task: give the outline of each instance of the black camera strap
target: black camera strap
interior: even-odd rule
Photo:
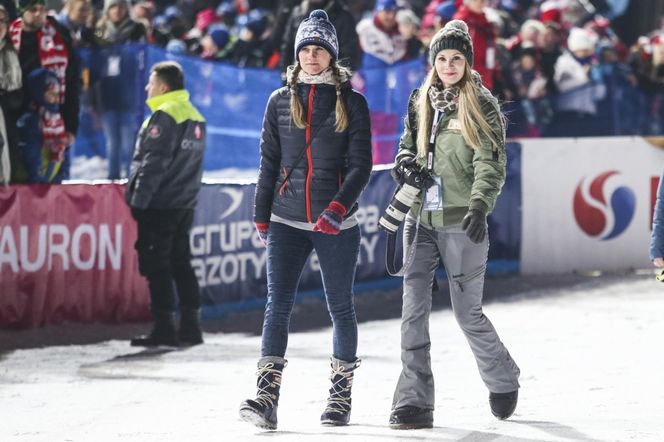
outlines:
[[[406,271],[410,268],[414,260],[417,244],[417,239],[419,231],[421,216],[425,202],[422,200],[416,221],[415,231],[412,243],[405,246],[403,264],[401,268],[397,269],[397,263],[395,262],[396,252],[396,242],[398,235],[398,231],[392,234],[388,233],[387,235],[386,258],[386,268],[389,275],[398,277],[403,276]]]

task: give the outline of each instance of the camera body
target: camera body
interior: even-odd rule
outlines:
[[[430,176],[428,171],[419,167],[416,163],[411,162],[405,167],[403,167],[399,174],[402,184],[394,196],[385,210],[378,223],[380,228],[390,234],[395,234],[422,189],[428,188],[433,181]]]

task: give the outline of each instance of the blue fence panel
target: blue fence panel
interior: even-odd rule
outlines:
[[[204,170],[217,170],[227,168],[250,168],[257,169],[259,165],[259,142],[263,116],[267,101],[271,93],[282,85],[279,71],[243,68],[186,56],[174,56],[155,46],[149,46],[147,52],[148,66],[167,58],[177,61],[183,66],[185,73],[185,85],[191,96],[192,101],[206,119],[208,138]]]
[[[179,62],[185,70],[185,86],[190,93],[192,101],[208,122],[208,144],[204,166],[206,171],[230,168],[256,169],[259,164],[259,142],[263,113],[270,94],[282,85],[279,71],[270,70],[239,68],[232,65],[212,62],[193,57],[169,54],[162,49],[151,45],[132,44],[95,50],[81,50],[85,91],[82,102],[81,125],[75,147],[75,155],[92,156],[106,156],[101,117],[105,111],[123,111],[135,115],[135,134],[147,112],[145,86],[148,80],[150,66],[157,62],[169,59]],[[410,91],[419,85],[424,71],[423,60],[416,60],[384,69],[372,69],[359,72],[352,82],[367,97],[372,113],[372,129],[374,144],[375,163],[388,163],[393,160],[398,140],[403,128],[403,119]]]

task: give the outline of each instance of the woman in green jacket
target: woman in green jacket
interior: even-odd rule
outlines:
[[[449,280],[451,303],[455,316],[469,343],[476,360],[481,377],[490,392],[489,400],[492,413],[500,419],[506,419],[513,413],[517,403],[519,370],[488,319],[482,312],[482,297],[488,250],[487,225],[486,218],[493,208],[505,179],[505,122],[497,101],[482,84],[479,75],[472,71],[473,49],[467,26],[463,21],[453,20],[437,33],[431,41],[429,59],[433,67],[420,88],[414,92],[396,160],[396,176],[405,176],[404,171],[426,169],[433,178],[433,185],[422,190],[405,221],[404,249],[417,240],[413,263],[405,270],[401,336],[402,371],[394,395],[390,426],[396,429],[429,428],[433,426],[434,384],[430,361],[429,315],[431,308],[432,282],[440,259],[443,263]],[[416,220],[420,214],[419,227]]]

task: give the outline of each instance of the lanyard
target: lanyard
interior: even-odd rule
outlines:
[[[433,168],[433,161],[435,150],[435,140],[438,127],[440,121],[444,115],[444,113],[435,108],[435,113],[433,118],[431,131],[428,148],[427,161],[427,169],[432,172]]]

